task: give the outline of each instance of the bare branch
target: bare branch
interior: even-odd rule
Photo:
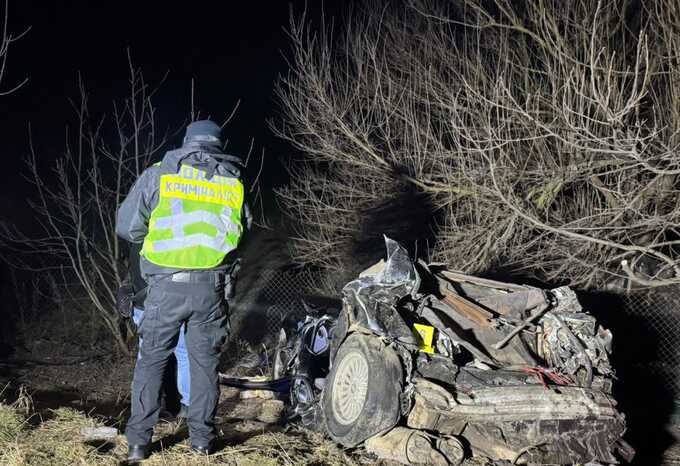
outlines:
[[[12,35],[9,30],[9,0],[5,0],[4,5],[3,15],[0,21],[0,96],[6,96],[16,91],[28,82],[28,78],[24,78],[20,83],[12,85],[9,89],[2,89],[3,78],[4,80],[7,69],[7,66],[10,48],[13,43],[19,40],[23,37],[30,31],[30,27],[28,27],[22,32],[16,35]]]
[[[5,247],[21,253],[4,258],[20,268],[36,271],[58,271],[65,280],[62,284],[69,293],[71,288],[65,284],[76,280],[84,297],[114,337],[121,351],[127,352],[127,344],[117,323],[116,292],[126,273],[127,253],[115,234],[115,217],[118,205],[136,178],[162,150],[167,137],[157,137],[154,108],[150,97],[156,92],[147,85],[142,74],[129,59],[129,96],[122,102],[114,102],[111,119],[93,117],[89,112],[87,91],[81,78],[79,82],[79,99],[71,102],[77,119],[75,132],[66,131],[66,144],[63,154],[55,159],[52,173],[43,173],[37,163],[38,155],[30,135],[28,167],[37,197],[34,207],[38,223],[43,230],[41,235],[26,235],[5,223],[0,230],[0,240]],[[104,140],[104,135],[115,134],[118,140]]]
[[[278,135],[291,143],[302,158],[290,164],[292,182],[277,195],[298,229],[292,250],[297,261],[334,271],[356,267],[351,246],[364,234],[371,211],[415,188],[436,211],[437,242],[432,249],[433,258],[469,272],[482,272],[499,266],[553,281],[593,288],[625,276],[640,286],[663,286],[680,282],[680,257],[677,243],[680,224],[680,33],[680,6],[664,0],[652,0],[637,11],[625,2],[601,0],[511,2],[504,0],[455,2],[411,0],[407,7],[370,5],[348,20],[337,41],[326,27],[314,28],[303,19],[290,25],[293,53],[290,73],[281,79],[277,91],[285,121],[274,128]]]

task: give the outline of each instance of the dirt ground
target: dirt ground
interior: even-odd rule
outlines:
[[[0,374],[0,464],[4,466],[77,464],[82,465],[123,465],[127,447],[123,432],[129,413],[129,395],[134,358],[111,355],[70,364],[50,365],[28,363]],[[217,416],[218,428],[217,453],[208,459],[191,454],[186,426],[167,418],[160,421],[155,431],[151,457],[143,464],[156,465],[193,465],[216,464],[254,466],[293,465],[327,466],[346,465],[367,465],[394,466],[398,463],[376,459],[362,448],[344,449],[319,433],[302,428],[294,422],[287,422],[285,396],[278,398],[270,392],[245,392],[223,386]],[[257,375],[266,372],[266,368],[252,363],[267,359],[262,348],[259,353],[240,341],[223,358],[221,370],[230,376]],[[44,362],[83,358],[76,353],[81,349],[77,344],[68,345],[61,341],[40,340],[32,343],[28,354],[44,354]],[[108,426],[117,429],[118,436],[102,442],[86,442],[82,428]],[[474,460],[465,464],[478,466],[486,463]],[[6,432],[14,424],[20,426],[19,431]]]
[[[101,465],[124,464],[127,445],[122,433],[129,414],[129,399],[134,357],[122,355],[114,350],[105,334],[100,335],[80,316],[50,315],[40,323],[13,356],[14,364],[0,364],[0,416],[0,462],[3,466],[83,464]],[[249,398],[237,390],[223,387],[217,415],[219,435],[217,443],[218,452],[207,460],[190,452],[186,427],[170,420],[161,420],[155,432],[151,458],[145,464],[197,465],[202,464],[252,465],[263,466],[285,464],[322,466],[377,464],[387,466],[394,463],[378,461],[360,449],[345,451],[321,434],[301,428],[285,420],[285,402],[264,394]],[[253,347],[241,339],[239,321],[257,305],[258,277],[263,268],[272,269],[287,263],[286,250],[276,230],[262,230],[245,245],[243,274],[239,284],[239,297],[232,306],[232,320],[236,327],[223,352],[221,371],[232,376],[265,374],[270,370],[268,362],[273,348],[266,340]],[[82,427],[108,426],[116,428],[119,435],[107,442],[92,444],[84,442]],[[8,432],[2,426],[20,425],[19,431]]]
[[[37,366],[25,367],[15,372],[11,383],[6,381],[2,386],[5,409],[13,403],[28,421],[20,433],[0,455],[2,465],[95,464],[122,464],[127,446],[124,437],[119,435],[104,445],[86,445],[79,430],[86,426],[108,426],[116,428],[121,435],[129,413],[129,389],[132,370],[132,361],[121,359],[85,362],[69,366]],[[322,435],[285,423],[285,402],[262,394],[254,398],[246,398],[238,390],[223,387],[217,416],[219,435],[217,445],[219,452],[207,461],[190,453],[186,426],[169,420],[162,420],[157,427],[154,437],[153,454],[145,464],[219,464],[252,465],[305,464],[310,465],[375,464],[375,459],[366,456],[360,451],[345,452]],[[72,446],[63,452],[49,446],[65,442]],[[0,431],[0,439],[7,436]],[[7,423],[0,418],[0,424]]]
[[[0,443],[0,461],[3,466],[80,464],[85,465],[122,465],[127,446],[122,434],[129,412],[129,390],[133,365],[132,359],[108,357],[62,366],[27,365],[14,369],[10,382],[8,375],[0,376],[0,401],[0,442],[7,444],[7,435],[2,433],[2,425],[7,423],[2,417],[2,408],[16,402],[22,417],[22,431],[4,449]],[[252,398],[236,389],[223,387],[217,417],[219,429],[218,452],[208,460],[190,453],[187,428],[170,420],[162,420],[156,429],[152,457],[144,464],[155,465],[192,465],[215,464],[266,466],[272,465],[366,465],[395,466],[396,463],[378,460],[361,448],[345,450],[319,433],[313,432],[285,420],[285,400],[261,393]],[[655,464],[680,465],[680,427],[668,427],[662,453],[653,459],[639,457],[632,463],[646,466]],[[244,368],[239,361],[261,359],[245,343],[235,346],[239,350],[223,360],[223,370],[232,375],[257,374],[262,368]],[[81,429],[85,426],[109,426],[117,428],[119,435],[110,441],[99,443],[84,443]],[[466,462],[466,466],[478,466],[490,464],[479,459]],[[25,392],[19,388],[23,385],[27,387]]]
[[[13,356],[14,363],[0,363],[0,465],[123,465],[127,446],[122,432],[129,414],[129,395],[135,355],[125,356],[115,351],[105,333],[78,315],[46,315]],[[343,449],[319,433],[307,430],[285,419],[286,410],[285,401],[265,394],[249,398],[237,390],[224,387],[218,411],[219,441],[217,454],[207,459],[190,453],[186,427],[170,420],[160,421],[155,433],[152,457],[144,464],[155,465],[183,465],[216,464],[266,466],[273,465],[370,465],[392,466],[396,463],[377,460],[361,448]],[[252,345],[245,342],[239,322],[257,306],[258,277],[262,270],[284,265],[288,261],[280,233],[266,229],[245,245],[244,275],[239,286],[240,298],[233,306],[235,329],[224,351],[221,370],[229,375],[266,375],[269,371],[273,345],[265,340]],[[651,462],[644,457],[637,458],[634,464],[649,466],[655,464],[680,465],[680,428],[668,427],[666,438]],[[105,442],[84,443],[82,428],[108,426],[117,429],[118,435]],[[479,459],[466,462],[466,466],[480,466],[488,463]]]
[[[123,433],[129,410],[130,389],[135,355],[125,356],[113,351],[108,338],[91,338],[87,325],[64,327],[66,322],[77,322],[77,316],[53,316],[45,318],[13,356],[14,364],[0,364],[0,413],[0,466],[81,464],[86,465],[115,465],[124,463],[127,446]],[[264,466],[285,464],[304,465],[339,465],[390,464],[377,461],[361,450],[345,451],[321,435],[285,422],[285,401],[268,397],[243,398],[237,389],[223,388],[217,415],[219,434],[217,445],[219,451],[207,460],[190,453],[187,427],[165,419],[158,424],[154,437],[153,454],[144,464],[184,465],[215,464]],[[268,372],[272,346],[265,341],[252,347],[240,339],[237,330],[226,345],[221,364],[221,371],[232,376],[263,375]],[[86,444],[81,433],[82,427],[107,426],[116,428],[119,435],[109,441],[98,444]],[[256,301],[255,276],[247,273],[244,280],[244,292],[234,311],[247,313]],[[281,250],[272,239],[253,245],[266,257],[281,256]],[[17,432],[3,432],[13,425],[22,426]],[[256,256],[251,270],[256,270],[262,257]],[[8,422],[9,416],[17,422]]]

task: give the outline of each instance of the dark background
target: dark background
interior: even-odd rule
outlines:
[[[143,70],[146,82],[153,88],[166,77],[155,98],[157,129],[176,130],[169,146],[181,145],[182,133],[176,129],[189,120],[191,108],[191,80],[194,79],[194,106],[202,117],[211,117],[221,123],[240,101],[236,115],[224,130],[230,153],[245,156],[253,140],[254,155],[259,156],[264,149],[265,163],[260,182],[266,199],[271,200],[271,188],[286,183],[285,163],[293,155],[291,148],[269,131],[268,120],[277,118],[277,105],[274,90],[278,76],[287,74],[287,58],[291,55],[288,31],[291,15],[299,19],[306,9],[308,19],[318,22],[322,15],[337,18],[349,3],[344,1],[281,1],[276,0],[163,2],[159,1],[8,0],[10,33],[16,35],[30,27],[30,31],[10,48],[7,72],[0,90],[7,90],[28,77],[26,84],[14,93],[0,98],[0,220],[30,234],[36,231],[36,220],[27,202],[36,192],[28,181],[25,161],[29,152],[29,123],[40,166],[49,186],[53,161],[64,152],[66,126],[76,126],[76,116],[70,100],[79,101],[78,76],[82,76],[88,95],[91,114],[96,118],[111,114],[113,100],[122,101],[129,93],[128,50],[135,65]],[[10,281],[9,268],[0,260],[0,356],[3,337],[13,333],[11,324],[18,307],[16,292]],[[269,202],[267,216],[278,216],[276,204]],[[0,255],[9,254],[0,247]],[[32,278],[29,274],[20,280]]]
[[[28,76],[28,83],[14,94],[0,99],[0,151],[3,167],[0,171],[0,186],[4,187],[0,202],[0,218],[21,222],[29,217],[26,212],[16,211],[31,191],[21,174],[27,150],[28,126],[30,121],[39,157],[46,167],[63,150],[65,124],[74,122],[74,113],[68,98],[78,99],[78,72],[82,76],[89,93],[92,114],[110,112],[112,100],[126,96],[128,81],[127,49],[131,53],[134,63],[143,69],[147,82],[153,85],[168,75],[155,100],[159,128],[175,127],[189,116],[191,79],[195,79],[195,106],[202,114],[223,121],[240,100],[239,111],[225,130],[230,152],[244,155],[254,137],[256,152],[264,149],[267,159],[263,180],[265,186],[279,185],[286,180],[280,161],[291,155],[289,148],[269,132],[266,120],[276,116],[274,85],[278,75],[286,73],[289,42],[286,33],[291,11],[298,18],[306,8],[310,18],[318,19],[324,10],[327,16],[339,15],[348,2],[293,1],[255,0],[244,2],[194,1],[190,2],[69,0],[63,1],[9,0],[11,32],[17,33],[30,26],[31,31],[11,48],[5,87],[12,86]],[[177,134],[172,143],[179,144],[182,136]]]
[[[254,138],[255,151],[265,150],[266,161],[262,181],[265,189],[286,183],[284,164],[294,154],[291,148],[272,134],[266,120],[278,118],[274,87],[278,76],[287,72],[286,57],[289,53],[289,42],[286,32],[291,10],[297,18],[307,7],[309,19],[318,20],[323,10],[326,16],[338,18],[352,1],[279,0],[162,2],[158,1],[10,0],[10,31],[17,33],[30,26],[31,31],[11,48],[5,85],[10,87],[28,77],[27,84],[14,94],[0,98],[0,220],[30,229],[33,218],[25,200],[34,192],[25,178],[24,160],[28,152],[28,123],[32,125],[34,140],[41,163],[46,169],[63,150],[65,125],[75,123],[75,115],[68,98],[78,99],[78,77],[80,73],[89,92],[92,114],[110,113],[112,99],[123,99],[128,89],[128,48],[136,65],[144,70],[147,83],[156,84],[168,73],[155,101],[159,128],[173,128],[190,116],[190,80],[195,79],[195,107],[204,116],[210,116],[221,122],[240,100],[239,111],[225,130],[231,154],[245,154]],[[672,401],[659,380],[643,376],[629,361],[640,359],[640,341],[653,346],[656,338],[645,331],[641,322],[614,314],[621,306],[612,305],[612,297],[586,298],[592,309],[612,309],[609,313],[599,312],[598,316],[615,334],[614,360],[623,381],[618,396],[625,412],[638,411],[631,419],[631,433],[639,450],[658,448],[669,441],[662,428],[671,410]],[[8,293],[0,298],[0,330],[8,328],[7,317],[13,313],[16,305]],[[0,282],[7,280],[6,272],[0,260]],[[178,145],[182,137],[178,133],[171,144]],[[638,464],[659,464],[646,458]],[[2,357],[2,335],[0,331],[0,353]]]

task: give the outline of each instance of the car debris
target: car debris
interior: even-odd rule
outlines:
[[[632,459],[634,451],[622,438],[627,426],[611,394],[614,372],[609,362],[612,334],[581,306],[574,291],[565,286],[549,290],[475,277],[447,270],[442,264],[413,263],[404,247],[386,237],[387,259],[373,266],[343,288],[341,309],[331,312],[308,308],[307,317],[291,332],[281,331],[274,367],[274,379],[289,381],[291,412],[306,427],[320,430],[345,447],[363,446],[375,455],[408,464],[459,464],[470,455],[516,464],[618,464]]]
[[[427,465],[446,466],[451,464],[451,458],[464,458],[464,448],[459,440],[451,436],[435,436],[424,431],[402,427],[394,427],[385,434],[371,437],[365,441],[365,447],[368,452],[385,459],[391,460],[410,465]]]

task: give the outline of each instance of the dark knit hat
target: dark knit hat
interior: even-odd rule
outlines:
[[[187,127],[184,139],[184,143],[195,142],[220,147],[222,144],[222,136],[221,129],[217,124],[210,120],[200,120],[190,123]]]

